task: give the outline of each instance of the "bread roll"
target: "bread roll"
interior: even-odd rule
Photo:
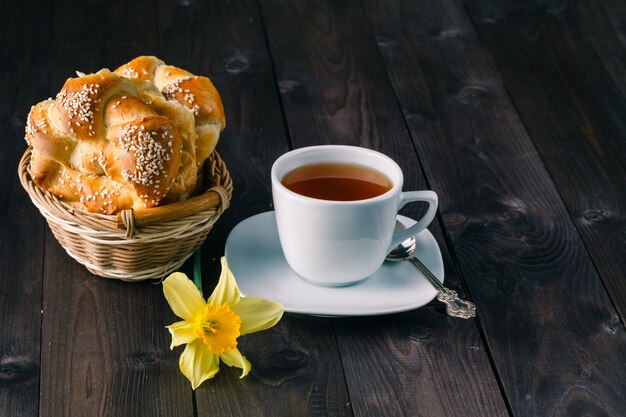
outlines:
[[[80,205],[91,212],[110,214],[129,208],[137,209],[156,206],[171,189],[175,179],[186,174],[181,164],[183,149],[195,146],[182,143],[189,138],[196,139],[193,123],[187,115],[188,111],[180,106],[170,106],[159,92],[146,83],[145,91],[150,91],[151,104],[143,100],[136,84],[105,69],[96,73],[68,79],[54,101],[49,99],[33,106],[27,120],[26,139],[32,149],[30,173],[35,183],[63,200]],[[195,181],[187,186],[192,191]]]
[[[193,112],[195,120],[196,138],[196,162],[199,170],[216,146],[221,132],[226,125],[223,105],[218,92],[210,80],[206,77],[198,76],[177,67],[166,64],[161,60],[153,56],[140,56],[116,69],[115,73],[134,80],[148,81],[154,84],[168,100],[175,100]]]
[[[62,199],[91,212],[113,214],[125,209],[138,209],[186,199],[197,189],[202,165],[214,149],[225,122],[222,103],[217,91],[208,78],[196,76],[176,67],[167,66],[156,57],[138,57],[112,73],[106,69],[90,74],[68,79],[54,100],[48,99],[32,107],[26,126],[26,140],[32,148],[30,172],[35,184]]]

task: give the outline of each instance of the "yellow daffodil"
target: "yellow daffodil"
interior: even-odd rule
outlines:
[[[222,269],[219,281],[211,296],[205,301],[200,291],[186,275],[178,272],[172,274],[162,282],[164,294],[174,313],[183,320],[167,326],[172,336],[171,349],[182,344],[187,344],[179,359],[180,370],[188,378],[194,390],[204,381],[213,377],[218,372],[220,359],[229,366],[234,366],[242,369],[241,378],[247,375],[251,368],[250,364],[237,348],[237,337],[270,328],[279,321],[283,313],[283,305],[265,300],[258,297],[241,297],[234,277],[227,264],[226,260],[223,256],[221,260]]]

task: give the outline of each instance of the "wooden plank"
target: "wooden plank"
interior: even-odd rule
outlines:
[[[132,284],[93,276],[68,256],[49,232],[46,241],[44,272],[44,312],[42,332],[41,414],[56,416],[79,415],[118,416],[145,415],[194,416],[192,392],[187,381],[178,371],[178,354],[169,349],[170,337],[164,326],[178,320],[170,311],[163,296],[161,286],[148,282]],[[78,70],[89,72],[105,67],[113,68],[140,53],[158,50],[153,2],[135,2],[111,4],[104,2],[69,3],[58,1],[51,17],[54,27],[51,84],[53,90],[58,91],[66,78]]]
[[[517,2],[500,2],[497,6],[488,1],[472,1],[469,9],[486,48],[491,52],[521,117],[536,145],[616,306],[623,319],[626,315],[626,265],[623,258],[626,251],[626,118],[626,99],[603,64],[601,58],[581,30],[581,16],[577,16],[567,7],[553,9],[548,3],[531,5]],[[610,22],[594,20],[597,29],[610,27]],[[626,51],[613,43],[617,55]],[[494,19],[486,16],[494,13],[499,16]],[[602,8],[601,3],[594,3],[597,9]],[[616,77],[623,75],[613,71]],[[542,106],[538,112],[537,102]]]
[[[391,316],[338,320],[334,322],[342,348],[342,358],[348,380],[352,382],[350,392],[356,415],[377,417],[388,416],[450,416],[465,415],[504,416],[508,415],[496,382],[484,383],[482,379],[487,371],[491,372],[485,349],[474,321],[450,318],[437,309],[429,307],[420,309],[418,314],[411,312]]]
[[[219,276],[219,259],[223,254],[226,237],[236,224],[249,216],[271,209],[270,167],[274,160],[289,148],[273,74],[257,6],[255,1],[184,3],[177,4],[163,1],[158,4],[162,58],[169,62],[209,76],[219,90],[225,106],[227,126],[217,147],[233,178],[234,190],[231,206],[218,221],[202,248],[205,296],[209,295]],[[272,330],[246,336],[240,340],[240,350],[252,362],[252,373],[243,380],[239,379],[239,370],[223,367],[214,380],[208,381],[195,391],[198,415],[234,416],[321,415],[350,416],[351,411],[333,331],[327,320],[287,314]]]
[[[577,28],[593,48],[622,94],[626,97],[626,67],[624,63],[626,59],[626,28],[623,24],[626,20],[626,3],[619,0],[606,0],[599,2],[590,2],[581,0],[567,4],[567,10],[565,14],[570,28]]]
[[[356,145],[378,149],[398,161],[405,171],[405,189],[422,189],[427,187],[400,111],[369,25],[358,4],[348,1],[311,4],[303,1],[295,3],[269,0],[261,2],[266,29],[292,141],[295,147],[327,143]],[[359,416],[406,415],[466,415],[471,416],[508,415],[474,321],[461,323],[444,315],[438,307],[428,307],[405,314],[369,319],[338,320],[334,323],[354,413]],[[458,276],[441,239],[449,282],[458,289]],[[460,363],[464,365],[463,376],[472,375],[472,379],[454,377]],[[427,333],[434,336],[427,342],[432,348],[418,346]],[[413,206],[406,214],[416,216],[420,211]],[[457,349],[442,348],[455,339]],[[440,227],[435,223],[430,227],[438,236]]]
[[[276,327],[262,333],[248,336],[242,339],[240,349],[252,364],[252,374],[243,379],[238,379],[239,373],[236,369],[221,370],[224,374],[214,381],[198,389],[197,399],[199,415],[209,414],[219,416],[352,416],[352,404],[348,398],[346,386],[331,320],[298,315],[287,314]]]
[[[0,109],[0,139],[4,148],[0,155],[0,255],[0,416],[38,416],[40,353],[40,343],[44,221],[20,184],[17,173],[17,165],[26,147],[24,139],[24,128],[27,114],[32,104],[47,93],[48,79],[45,70],[49,57],[46,52],[50,30],[47,17],[49,10],[47,4],[37,8],[29,2],[0,2]],[[22,48],[22,43],[29,45]]]
[[[41,409],[54,416],[79,415],[116,416],[125,415],[148,415],[193,416],[193,408],[191,391],[187,381],[178,371],[178,354],[169,350],[169,335],[163,326],[178,320],[170,311],[162,295],[162,286],[149,282],[131,284],[92,276],[68,256],[51,236],[46,243],[42,364]]]
[[[428,178],[441,195],[440,211],[469,290],[478,305],[480,322],[511,411],[515,416],[592,415],[619,415],[623,409],[626,376],[623,364],[626,336],[610,300],[560,197],[488,56],[483,49],[460,1],[408,2],[395,9],[387,2],[367,1],[368,14],[374,25],[382,54]],[[530,84],[525,87],[531,90],[537,86]]]

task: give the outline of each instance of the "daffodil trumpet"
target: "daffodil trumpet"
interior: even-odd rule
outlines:
[[[258,297],[241,297],[235,278],[228,267],[226,257],[221,258],[222,271],[218,283],[210,297],[205,301],[200,291],[185,274],[178,272],[172,274],[162,282],[164,294],[173,312],[182,320],[167,326],[172,338],[170,349],[182,345],[186,345],[179,359],[179,366],[182,373],[189,379],[194,390],[206,380],[214,377],[219,370],[220,360],[229,366],[242,368],[241,379],[250,372],[251,365],[238,349],[238,337],[267,329],[273,326],[281,319],[284,309],[282,304],[268,301]]]

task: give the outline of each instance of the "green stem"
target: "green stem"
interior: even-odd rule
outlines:
[[[201,275],[202,277],[201,270],[201,250],[199,247],[194,254],[193,269],[193,279],[194,283],[200,291],[202,294],[202,280]]]

